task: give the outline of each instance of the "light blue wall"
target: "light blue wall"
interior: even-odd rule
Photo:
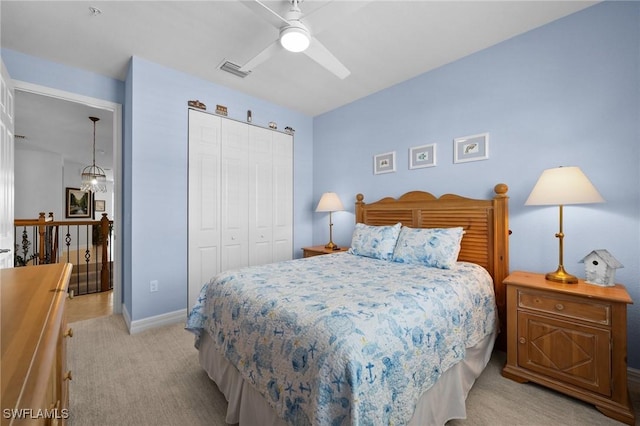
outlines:
[[[127,86],[127,106],[131,119],[131,134],[125,134],[124,154],[131,159],[125,162],[125,173],[132,180],[125,190],[125,197],[130,193],[131,230],[126,239],[130,238],[131,253],[130,278],[125,276],[125,287],[131,284],[131,318],[136,320],[186,308],[187,270],[187,149],[188,124],[187,104],[189,100],[197,99],[206,104],[209,111],[214,111],[216,103],[227,106],[230,118],[244,120],[248,109],[253,110],[253,124],[266,126],[270,120],[278,123],[280,130],[289,125],[296,130],[294,138],[294,252],[299,255],[299,247],[310,244],[312,222],[308,206],[311,202],[312,173],[311,168],[312,142],[312,118],[244,94],[156,64],[135,56],[131,62],[131,84]],[[150,280],[159,280],[160,292],[149,293]]]
[[[510,190],[510,270],[552,271],[558,265],[558,243],[554,235],[558,228],[558,207],[525,207],[524,203],[543,169],[566,165],[579,165],[607,201],[603,204],[565,207],[565,265],[569,272],[584,277],[584,265],[577,262],[592,249],[605,248],[626,267],[617,270],[616,281],[625,284],[635,302],[629,309],[629,365],[640,369],[640,282],[640,2],[605,2],[363,99],[314,118],[314,199],[329,190],[338,192],[349,211],[334,214],[334,241],[341,245],[349,245],[354,220],[353,207],[356,193],[364,193],[366,202],[385,196],[398,196],[410,190],[425,190],[438,195],[456,193],[475,198],[491,197],[493,186],[499,182],[508,183]],[[490,132],[490,159],[471,163],[453,164],[453,138],[482,132]],[[437,142],[437,167],[408,170],[408,148]],[[397,173],[373,176],[373,155],[396,150]],[[314,243],[323,243],[328,240],[327,217],[316,213],[314,220]]]
[[[132,298],[133,290],[131,281],[132,271],[132,193],[132,158],[131,151],[133,126],[131,110],[132,102],[132,83],[133,79],[132,74],[132,67],[130,62],[125,83],[125,92],[123,110],[123,124],[122,171],[122,192],[121,196],[122,204],[122,209],[121,216],[123,220],[121,249],[122,247],[122,301],[125,305],[128,313],[132,312]]]
[[[18,80],[77,94],[122,104],[124,99],[124,82],[79,69],[70,67],[8,49],[0,49],[0,54],[12,78]]]

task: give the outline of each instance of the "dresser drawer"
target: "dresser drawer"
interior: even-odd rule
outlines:
[[[563,296],[527,290],[518,290],[518,307],[547,313],[555,315],[589,322],[602,325],[611,325],[611,308],[610,304],[582,298],[572,298],[569,296]]]

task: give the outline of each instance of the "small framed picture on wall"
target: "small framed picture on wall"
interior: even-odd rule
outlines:
[[[376,155],[374,157],[374,174],[379,174],[395,172],[395,151]]]
[[[481,134],[472,135],[454,139],[454,163],[461,163],[481,160],[485,160],[489,158],[489,133],[483,133]]]
[[[105,200],[94,200],[94,211],[97,212],[104,212],[105,210]]]
[[[431,144],[410,148],[409,151],[409,169],[415,169],[428,167],[432,167],[436,166],[436,144]]]

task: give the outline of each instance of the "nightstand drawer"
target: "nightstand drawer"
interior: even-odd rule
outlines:
[[[550,295],[546,293],[524,290],[518,292],[518,307],[565,317],[589,322],[602,325],[610,325],[611,321],[611,306],[606,303],[598,303],[595,301],[582,298],[573,298],[566,296]]]
[[[303,257],[308,258],[306,257],[311,257],[319,255],[324,255],[343,252],[348,250],[348,247],[341,247],[337,249],[333,250],[325,247],[326,246],[320,245],[322,246],[302,247],[303,253]]]

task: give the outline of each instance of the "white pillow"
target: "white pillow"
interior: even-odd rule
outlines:
[[[401,222],[391,226],[373,226],[357,223],[353,234],[352,241],[349,253],[362,256],[386,260],[391,260],[401,227]]]
[[[457,260],[460,250],[460,245],[464,231],[462,227],[450,228],[415,228],[403,227],[400,233],[393,255],[393,261],[403,263],[417,264],[444,269],[449,269],[453,267]]]

